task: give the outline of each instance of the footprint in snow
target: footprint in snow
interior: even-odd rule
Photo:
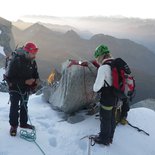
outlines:
[[[0,151],[0,155],[9,155],[9,153],[7,152]]]
[[[52,126],[52,124],[49,124],[49,123],[38,120],[38,123],[43,126],[43,127],[48,128]]]
[[[57,142],[55,137],[51,137],[49,140],[49,142],[50,146],[55,147],[57,146]]]
[[[88,149],[87,148],[88,142],[85,140],[80,140],[76,143],[78,143],[80,149],[84,151]]]

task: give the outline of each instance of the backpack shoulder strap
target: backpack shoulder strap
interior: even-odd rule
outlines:
[[[109,59],[102,64],[104,65],[109,65],[111,69],[112,67],[112,62],[115,60],[113,59]],[[107,87],[105,86],[109,87],[110,87],[110,86],[106,80],[104,80],[104,87]]]
[[[109,88],[110,86],[106,80],[104,80],[104,87],[108,86]]]
[[[131,71],[127,63],[121,58],[116,58],[115,61],[116,65],[119,69],[123,69],[124,70],[126,74],[131,74]]]
[[[106,64],[111,66],[111,65],[114,60],[115,59],[110,59],[106,60],[103,64],[104,65],[106,65]]]

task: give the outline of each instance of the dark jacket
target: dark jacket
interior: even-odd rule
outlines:
[[[31,86],[26,85],[25,82],[27,80],[32,78],[37,79],[39,79],[39,75],[38,74],[36,61],[34,60],[27,59],[24,55],[17,56],[10,62],[9,66],[8,75],[9,86],[9,90],[13,90],[17,91],[28,92],[31,90]]]
[[[115,95],[114,94],[113,87],[102,87],[100,91],[99,91],[101,94],[100,99],[100,103],[105,106],[116,106],[116,103],[117,99]]]

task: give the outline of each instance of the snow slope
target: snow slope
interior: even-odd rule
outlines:
[[[88,140],[87,138],[80,140],[83,136],[91,134],[95,134],[99,132],[99,120],[94,118],[96,116],[86,116],[84,110],[77,115],[81,115],[85,117],[84,121],[74,124],[70,124],[64,121],[61,122],[63,113],[52,110],[49,104],[44,102],[41,95],[39,96],[31,95],[29,102],[29,115],[33,124],[36,126],[37,137],[36,141],[42,149],[46,155],[88,155]],[[134,109],[131,109],[129,113],[128,119],[132,124],[137,126],[148,132],[151,136],[147,136],[143,133],[139,132],[127,125],[126,126],[118,125],[115,134],[113,144],[108,147],[96,144],[95,146],[91,147],[91,155],[155,155],[155,149],[154,145],[155,139],[155,112],[151,110],[144,108],[138,108]],[[18,128],[18,133],[16,137],[11,137],[9,134],[9,129],[10,127],[8,122],[9,112],[9,105],[7,104],[9,97],[7,93],[0,93],[0,99],[1,97],[0,106],[0,155],[39,155],[43,154],[39,149],[34,142],[29,142],[20,138],[19,135],[20,128]]]

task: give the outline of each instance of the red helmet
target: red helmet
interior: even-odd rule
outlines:
[[[37,46],[33,43],[29,42],[28,44],[27,42],[23,49],[28,52],[30,53],[34,53],[38,52],[38,50]]]

